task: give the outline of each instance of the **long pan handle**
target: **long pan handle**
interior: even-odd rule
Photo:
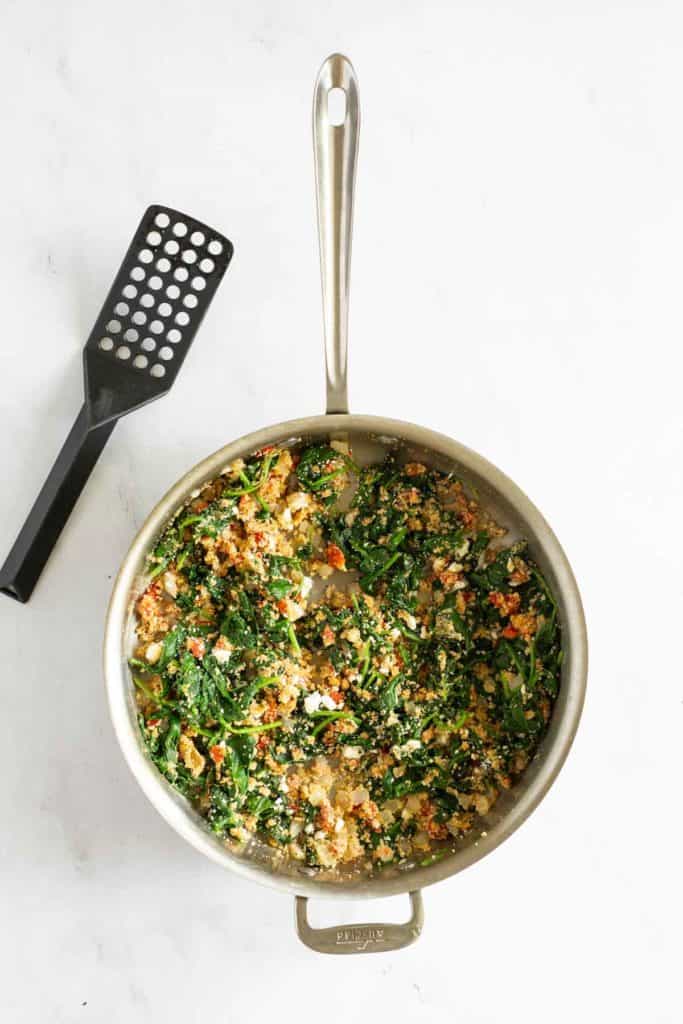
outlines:
[[[97,460],[116,424],[116,419],[97,426],[90,426],[85,405],[81,410],[0,572],[0,591],[23,603],[28,600],[51,552]]]
[[[354,70],[347,57],[334,53],[322,65],[315,85],[313,109],[313,130],[318,224],[323,298],[327,393],[327,413],[348,413],[347,372],[347,328],[353,204],[359,132],[359,101],[358,84]],[[343,90],[343,118],[336,120],[328,102],[331,90]]]

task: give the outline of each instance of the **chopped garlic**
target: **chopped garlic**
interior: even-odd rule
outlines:
[[[311,715],[318,710],[322,701],[322,696],[318,691],[314,691],[306,696],[304,700],[304,708],[307,714]]]

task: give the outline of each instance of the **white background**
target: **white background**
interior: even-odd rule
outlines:
[[[347,1],[342,4],[236,2],[5,0],[0,6],[1,280],[2,544],[8,549],[81,402],[80,351],[141,213],[150,201],[178,206],[224,231],[236,244],[232,266],[171,395],[118,425],[29,605],[1,601],[0,1017],[9,1024],[73,1022],[196,1024],[222,1020],[538,1022],[681,1020],[681,603],[683,251],[683,14],[679,4]],[[592,666],[584,718],[569,761],[546,800],[521,831],[483,863],[425,893],[426,927],[417,945],[396,955],[330,959],[311,954],[294,939],[290,899],[225,873],[185,845],[150,808],[119,754],[108,719],[100,667],[103,618],[113,575],[146,511],[178,476],[209,451],[266,423],[323,411],[321,325],[310,140],[310,100],[318,64],[334,48],[349,53],[359,74],[363,115],[353,263],[350,384],[352,409],[416,421],[457,437],[509,472],[550,519],[574,566],[586,604]],[[367,917],[369,908],[330,904],[313,910],[317,924]],[[372,911],[401,919],[408,906],[398,898]]]

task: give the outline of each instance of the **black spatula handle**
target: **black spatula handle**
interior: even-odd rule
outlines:
[[[0,572],[0,591],[23,603],[28,600],[47,560],[97,460],[116,424],[116,419],[94,427],[90,425],[85,405],[81,410],[57,458],[53,467]]]

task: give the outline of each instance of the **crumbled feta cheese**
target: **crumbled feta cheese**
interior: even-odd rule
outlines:
[[[307,598],[311,590],[313,585],[313,581],[312,577],[304,576],[301,582],[300,589],[301,594],[302,598]]]
[[[168,571],[163,574],[163,583],[166,593],[173,598],[177,597],[178,592],[177,579],[174,572]]]
[[[304,700],[304,708],[307,714],[311,715],[318,710],[322,701],[322,696],[318,691],[314,691],[307,695]]]
[[[290,599],[286,599],[286,615],[289,620],[293,622],[301,618],[305,615],[305,609],[298,603]]]
[[[347,745],[342,748],[342,756],[347,759],[357,759],[361,757],[362,753],[362,748],[359,746],[355,746]]]
[[[301,823],[295,821],[290,824],[290,834],[292,838],[296,838],[301,832],[303,827]]]
[[[232,650],[228,648],[220,646],[215,646],[212,651],[213,657],[221,664],[226,664],[230,659],[232,652]]]
[[[334,699],[330,695],[326,694],[321,696],[320,701],[320,705],[324,708],[328,710],[335,710],[338,706]]]
[[[145,652],[145,658],[148,663],[153,664],[159,660],[162,652],[162,644],[158,642],[153,642],[148,645]]]
[[[311,823],[307,823],[304,829],[305,833],[309,835],[313,834],[314,830],[314,825]]]
[[[334,828],[335,828],[335,832],[340,832],[344,827],[344,819],[340,817],[336,820]]]

